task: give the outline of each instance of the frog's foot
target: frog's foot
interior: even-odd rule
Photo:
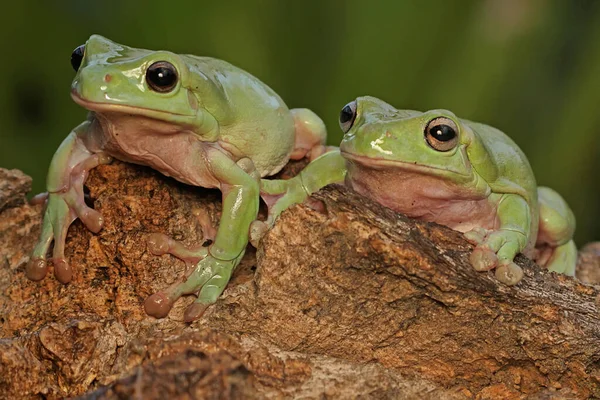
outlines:
[[[166,317],[176,300],[183,295],[190,294],[198,292],[198,297],[193,304],[188,307],[184,313],[184,320],[189,323],[200,317],[208,307],[216,301],[225,288],[231,276],[233,270],[237,265],[243,254],[233,260],[223,261],[209,255],[196,264],[194,268],[184,281],[176,283],[164,290],[158,292],[147,298],[144,305],[147,314],[156,318],[162,318]]]
[[[98,165],[110,162],[111,158],[101,153],[92,156],[72,169],[69,189],[59,192],[50,192],[47,196],[47,203],[43,221],[41,234],[32,256],[26,268],[26,275],[30,280],[38,281],[44,278],[47,272],[47,263],[46,256],[51,243],[54,239],[54,246],[52,260],[54,267],[54,274],[61,283],[68,283],[72,279],[73,271],[66,259],[64,253],[66,236],[69,227],[75,219],[79,218],[90,231],[97,233],[102,228],[104,221],[102,215],[97,211],[87,206],[84,201],[83,182],[89,170]]]
[[[578,252],[573,240],[571,240],[566,243],[557,247],[549,247],[542,253],[543,257],[536,259],[539,265],[544,266],[550,271],[564,274],[570,276],[574,276],[577,262]]]
[[[467,240],[476,245],[470,257],[470,262],[477,271],[488,271],[496,268],[495,275],[498,280],[508,285],[515,285],[523,278],[523,272],[521,268],[513,262],[515,256],[519,253],[524,235],[517,232],[505,230],[486,230],[481,228],[477,228],[464,234]]]

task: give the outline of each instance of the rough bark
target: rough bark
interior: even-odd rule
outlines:
[[[189,245],[203,242],[203,232],[217,224],[220,208],[220,193],[182,185],[145,168],[118,163],[96,168],[87,180],[91,203],[106,217],[103,231],[94,235],[77,222],[68,230],[67,255],[75,270],[73,282],[62,286],[51,274],[38,284],[25,279],[24,268],[39,232],[42,206],[32,206],[23,201],[31,180],[18,171],[0,171],[0,398],[60,398],[71,395],[94,399],[139,397],[144,398],[429,398],[434,399],[583,398],[600,396],[600,338],[599,289],[570,278],[547,273],[523,257],[518,258],[526,277],[514,288],[497,283],[492,273],[476,273],[467,262],[470,247],[458,233],[437,225],[412,221],[338,186],[326,188],[314,196],[324,207],[297,206],[285,212],[255,253],[251,247],[222,297],[201,319],[189,325],[183,323],[183,309],[193,298],[181,299],[167,319],[156,320],[143,314],[143,299],[181,277],[185,264],[169,255],[157,257],[146,250],[145,238],[153,232],[167,233]],[[588,283],[598,283],[600,256],[592,245],[581,255],[580,277]]]

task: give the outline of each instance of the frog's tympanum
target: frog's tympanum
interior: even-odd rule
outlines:
[[[71,89],[72,100],[90,111],[88,119],[72,131],[63,142],[53,157],[47,179],[48,195],[41,236],[25,272],[30,279],[42,280],[47,272],[47,250],[54,239],[52,260],[56,278],[65,284],[72,279],[73,272],[64,255],[66,233],[70,224],[78,217],[92,232],[98,232],[103,226],[102,216],[84,203],[84,182],[91,169],[115,159],[148,166],[185,184],[221,189],[223,202],[222,214],[214,242],[208,247],[190,250],[163,235],[153,234],[149,243],[154,254],[169,253],[193,264],[182,281],[149,297],[145,303],[146,312],[156,317],[165,317],[175,301],[183,294],[198,293],[198,298],[185,312],[186,321],[197,317],[221,294],[245,251],[251,222],[256,219],[259,205],[260,178],[278,172],[290,159],[313,158],[323,153],[326,133],[323,122],[308,109],[288,109],[278,95],[261,81],[244,71],[218,59],[175,54],[167,51],[152,51],[127,47],[95,35],[72,53],[71,62],[76,72]]]
[[[523,276],[522,270],[512,261],[519,251],[552,271],[574,275],[577,251],[572,238],[575,226],[573,214],[563,199],[554,191],[545,187],[537,187],[533,173],[526,157],[514,142],[502,132],[492,127],[458,118],[451,111],[437,110],[422,112],[397,109],[374,97],[361,97],[342,108],[339,121],[344,134],[339,152],[328,152],[314,161],[292,180],[266,182],[265,192],[272,197],[279,196],[270,206],[269,226],[283,209],[306,198],[310,194],[329,183],[344,182],[358,192],[396,211],[421,220],[437,222],[464,233],[466,238],[476,245],[470,259],[474,269],[481,271],[495,269],[498,279],[507,284],[517,284]],[[252,230],[259,232],[259,224]]]

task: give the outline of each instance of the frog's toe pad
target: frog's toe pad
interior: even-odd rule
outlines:
[[[162,255],[168,253],[170,248],[170,238],[166,235],[158,233],[153,233],[148,236],[147,241],[147,247],[150,252],[155,255]]]
[[[500,266],[496,269],[495,274],[496,278],[501,282],[509,286],[515,285],[520,282],[524,275],[522,268],[512,262]]]
[[[158,292],[146,298],[144,305],[145,310],[147,314],[157,319],[164,318],[167,316],[172,307],[174,302],[170,299],[168,295],[162,292]]]
[[[95,210],[87,207],[85,207],[85,210],[78,214],[79,218],[90,231],[94,233],[98,233],[103,227],[105,222],[102,214]]]
[[[69,263],[63,258],[53,258],[54,269],[54,273],[58,281],[64,284],[68,283],[72,280],[73,274],[73,270]]]
[[[484,247],[476,247],[473,251],[470,256],[470,261],[475,270],[480,271],[488,271],[494,269],[498,264],[498,258],[496,254],[491,250]]]
[[[25,272],[27,278],[33,281],[40,281],[46,276],[47,272],[47,263],[45,259],[37,257],[31,258],[26,267]]]
[[[201,317],[209,306],[209,304],[195,302],[190,305],[186,309],[184,313],[184,320],[186,323],[190,323],[197,319]]]
[[[257,220],[251,223],[249,234],[249,240],[252,245],[257,249],[260,241],[266,233],[270,227],[265,222]]]

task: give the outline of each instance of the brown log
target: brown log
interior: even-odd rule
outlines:
[[[156,320],[143,314],[144,298],[180,278],[185,264],[169,255],[156,257],[147,251],[145,237],[154,232],[167,233],[189,245],[203,242],[203,229],[219,220],[220,192],[184,186],[149,169],[120,163],[95,168],[88,180],[91,203],[105,216],[104,230],[94,235],[76,221],[68,232],[67,255],[75,270],[73,282],[63,286],[50,274],[41,283],[26,280],[23,269],[39,233],[42,207],[23,202],[31,180],[17,171],[0,171],[0,398],[59,398],[78,395],[89,399],[134,397],[147,398],[428,398],[432,399],[587,398],[600,396],[600,322],[598,288],[542,270],[524,257],[517,258],[526,275],[518,286],[507,287],[496,281],[492,273],[477,273],[468,263],[470,247],[460,234],[442,226],[410,220],[339,186],[329,187],[314,195],[325,207],[295,206],[284,213],[255,253],[251,246],[222,297],[201,319],[188,326],[183,321],[183,309],[193,300],[190,296],[179,301],[167,319]],[[581,256],[580,274],[588,282],[597,283],[599,257],[592,248]]]

